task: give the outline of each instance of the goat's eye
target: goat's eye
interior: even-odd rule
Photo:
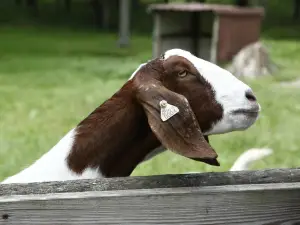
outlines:
[[[184,77],[188,74],[187,71],[183,70],[184,71],[180,71],[178,74],[179,77]]]

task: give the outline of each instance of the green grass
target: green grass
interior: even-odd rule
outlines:
[[[151,58],[151,36],[134,36],[130,49],[118,49],[115,44],[117,39],[115,35],[92,32],[41,29],[29,28],[19,28],[1,27],[0,32],[0,130],[0,180],[19,171],[30,164],[57,143],[60,138],[119,88],[139,64]],[[281,167],[295,167],[300,165],[300,160],[297,156],[300,151],[300,139],[298,134],[300,122],[300,89],[281,88],[278,84],[281,80],[296,79],[300,70],[300,47],[296,40],[300,33],[292,32],[295,38],[274,38],[274,30],[270,30],[264,34],[264,41],[269,46],[274,60],[282,66],[282,70],[273,78],[265,78],[254,81],[247,81],[253,88],[262,106],[262,113],[260,118],[254,126],[243,132],[236,132],[211,137],[211,143],[220,156],[221,167],[213,167],[187,159],[169,152],[163,154],[141,165],[134,171],[133,175],[143,175],[179,173],[191,171],[227,171],[238,156],[247,148],[268,146],[274,149],[275,154],[262,161],[255,164],[253,169]],[[280,30],[286,34],[290,31],[286,29]]]

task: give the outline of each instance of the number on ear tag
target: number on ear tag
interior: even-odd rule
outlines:
[[[165,121],[177,114],[179,111],[179,109],[175,106],[168,103],[166,102],[168,101],[163,100],[159,102],[159,103],[161,110],[161,117],[162,121]]]

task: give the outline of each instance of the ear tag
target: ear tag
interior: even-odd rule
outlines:
[[[165,121],[177,114],[179,111],[179,109],[175,106],[168,103],[166,102],[168,101],[163,100],[159,102],[159,103],[161,110],[161,117],[162,121]]]

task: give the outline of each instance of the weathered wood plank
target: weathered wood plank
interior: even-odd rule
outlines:
[[[24,196],[6,196],[0,197],[0,224],[26,224],[30,225],[39,224],[119,224],[204,224],[227,225],[236,224],[259,225],[263,224],[290,225],[296,225],[300,223],[300,183],[294,183],[282,184],[271,184],[234,185],[210,187],[172,188],[145,190],[100,191],[90,192],[66,193]]]
[[[29,184],[12,184],[0,185],[0,196],[9,195],[21,195],[36,194],[55,193],[96,191],[119,190],[123,190],[153,188],[166,188],[189,187],[214,186],[225,185],[252,184],[284,183],[300,182],[300,169],[296,168],[297,169],[280,169],[266,170],[248,171],[208,173],[172,175],[163,175],[139,177],[113,178],[106,178],[95,180],[84,180],[60,182],[49,182],[37,184],[33,183]]]
[[[191,37],[187,35],[184,39],[182,36],[178,38],[172,37],[172,39],[163,37],[165,34],[176,33],[192,33],[189,26],[190,24],[190,17],[189,13],[179,13],[166,12],[162,13],[154,13],[153,16],[153,45],[153,57],[157,57],[161,55],[165,51],[172,48],[180,48],[188,50],[191,50]]]

